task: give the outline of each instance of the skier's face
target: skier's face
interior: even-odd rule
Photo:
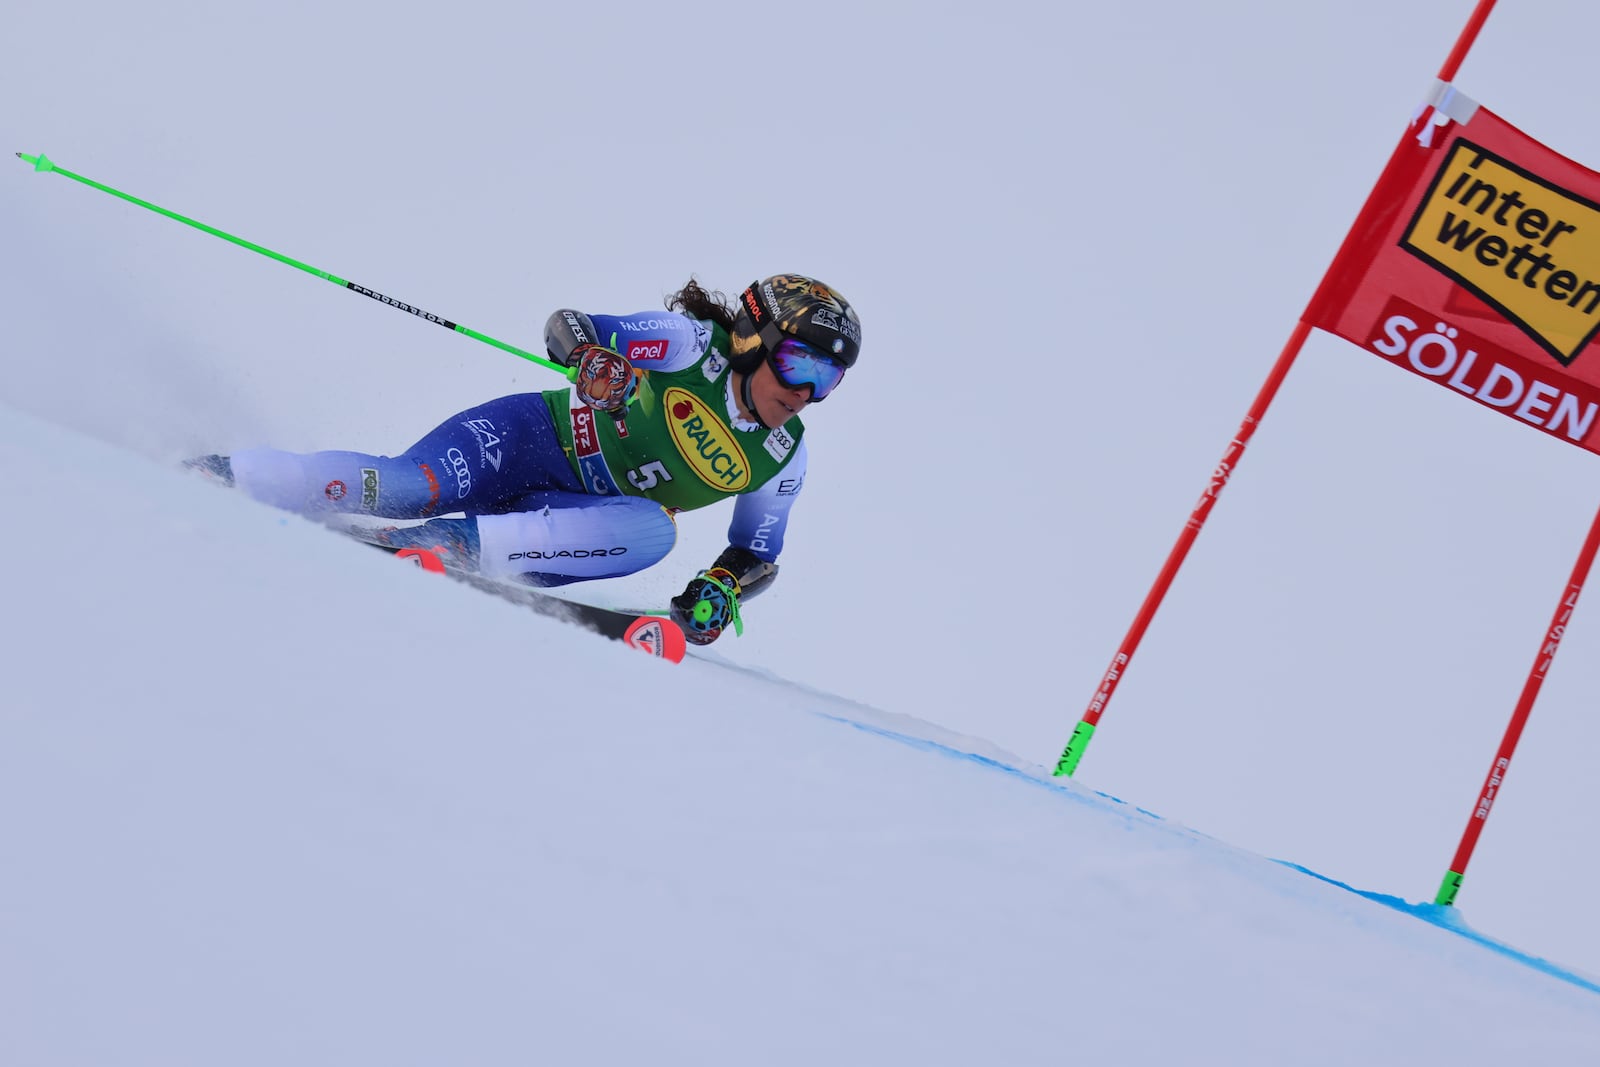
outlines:
[[[768,362],[763,361],[751,375],[751,397],[761,422],[768,427],[780,427],[807,406],[811,399],[812,388],[809,384],[796,388],[786,386],[779,381]]]

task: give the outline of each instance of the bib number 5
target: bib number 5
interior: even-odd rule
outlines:
[[[673,479],[670,473],[660,461],[651,461],[636,469],[627,471],[626,476],[630,484],[638,491],[645,492],[662,482],[669,482]]]

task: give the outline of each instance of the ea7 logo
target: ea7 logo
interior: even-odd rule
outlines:
[[[499,447],[501,441],[491,420],[480,418],[463,422],[462,425],[473,434],[478,444],[480,453],[480,469],[487,464],[498,472],[504,455]]]

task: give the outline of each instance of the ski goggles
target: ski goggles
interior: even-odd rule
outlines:
[[[793,338],[784,338],[775,346],[768,349],[766,358],[779,382],[789,388],[797,389],[808,385],[812,387],[811,403],[821,401],[840,383],[847,368],[841,362],[806,342]]]

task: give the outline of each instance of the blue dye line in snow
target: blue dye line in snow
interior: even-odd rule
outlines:
[[[1271,861],[1381,905],[1422,920],[1466,939],[1520,964],[1590,992],[1600,993],[1600,983],[1481,934],[1467,925],[1457,908],[1426,903],[1412,903],[1391,895],[1357,889],[1298,864],[1279,860]],[[1082,802],[1092,802],[1090,798],[994,758],[964,751],[949,745],[841,716],[818,711],[820,717],[917,748],[994,769],[1027,783]],[[1127,803],[1111,795],[1094,791],[1092,796],[1120,805]],[[1141,808],[1133,807],[1133,811],[1161,822],[1167,821],[1160,816]]]
[[[812,711],[819,717],[852,727],[858,730],[951,758],[974,763],[999,771],[1030,785],[1043,788],[1081,802],[1091,802],[1091,798],[1074,791],[1068,791],[1055,782],[991,757],[965,751],[946,744],[842,716],[819,711]],[[1134,811],[1151,819],[1164,822],[1164,818],[1152,812],[1128,804],[1117,797],[1091,790],[1093,797],[1130,808]]]
[[[1279,860],[1274,862],[1392,909],[1415,917],[1453,933],[1514,961],[1590,992],[1600,993],[1600,984],[1542,958],[1534,956],[1481,934],[1466,923],[1456,907],[1424,903],[1412,903],[1391,895],[1357,889],[1295,863]]]

